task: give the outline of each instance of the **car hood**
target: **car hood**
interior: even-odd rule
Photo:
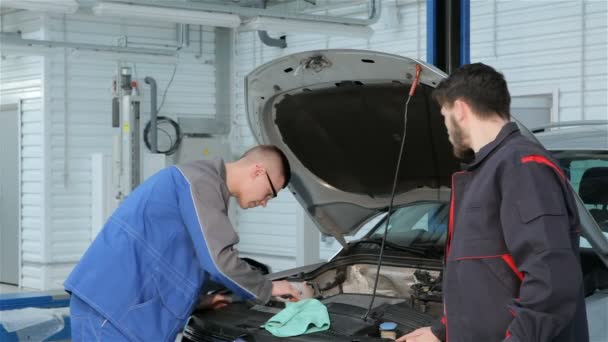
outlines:
[[[276,145],[284,151],[292,167],[292,179],[288,187],[322,232],[333,236],[344,245],[344,235],[353,234],[367,220],[388,208],[403,130],[405,102],[418,65],[422,67],[419,86],[409,104],[404,154],[397,182],[394,204],[397,206],[420,200],[449,200],[450,175],[460,167],[459,161],[454,157],[439,107],[431,97],[432,90],[446,75],[435,67],[415,59],[378,52],[357,50],[318,50],[298,53],[280,58],[257,68],[246,77],[245,88],[249,124],[258,143]]]

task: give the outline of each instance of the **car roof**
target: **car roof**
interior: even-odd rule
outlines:
[[[535,136],[548,150],[555,151],[575,150],[588,151],[608,151],[608,124],[600,124],[598,125],[589,125],[559,128],[555,128],[548,131],[536,133]]]

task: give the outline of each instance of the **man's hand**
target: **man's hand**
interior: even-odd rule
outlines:
[[[197,308],[200,309],[218,309],[224,307],[230,303],[230,298],[219,294],[213,295],[205,295],[200,298]]]
[[[441,342],[432,332],[430,327],[424,327],[416,330],[408,334],[403,336],[396,340],[398,342]]]
[[[273,281],[272,296],[279,296],[285,298],[289,298],[290,301],[299,301],[300,299],[301,293],[297,290],[291,286],[291,285],[288,281],[282,280],[284,281]]]

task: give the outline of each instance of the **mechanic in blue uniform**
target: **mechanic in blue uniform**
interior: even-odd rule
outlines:
[[[452,74],[437,87],[432,97],[439,103],[455,154],[462,159],[471,149],[475,157],[463,170],[453,175],[443,283],[444,317],[431,327],[422,328],[402,337],[397,341],[503,341],[584,342],[589,340],[581,269],[579,259],[579,222],[576,205],[565,175],[545,149],[522,135],[516,124],[510,122],[510,96],[504,76],[486,64],[477,63],[463,66]]]
[[[65,289],[72,294],[70,308],[73,341],[174,341],[177,333],[181,331],[199,299],[203,285],[211,281],[222,284],[244,299],[265,303],[272,296],[290,296],[297,300],[300,294],[286,281],[272,282],[239,258],[234,246],[239,240],[228,218],[227,212],[229,197],[233,196],[242,208],[265,206],[269,200],[277,196],[277,190],[286,187],[290,178],[290,166],[284,154],[274,146],[265,145],[252,148],[235,162],[225,163],[221,160],[195,162],[166,168],[148,179],[131,193],[115,211],[65,282]]]

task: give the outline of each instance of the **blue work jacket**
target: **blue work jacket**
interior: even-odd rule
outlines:
[[[222,284],[244,299],[252,299],[264,304],[269,299],[273,284],[238,257],[238,253],[233,247],[239,240],[227,216],[229,194],[226,182],[225,166],[222,160],[211,161],[199,161],[162,170],[134,190],[113,213],[64,284],[66,289],[104,316],[131,341],[173,341],[176,335],[184,326],[196,303],[203,285],[209,280]]]

